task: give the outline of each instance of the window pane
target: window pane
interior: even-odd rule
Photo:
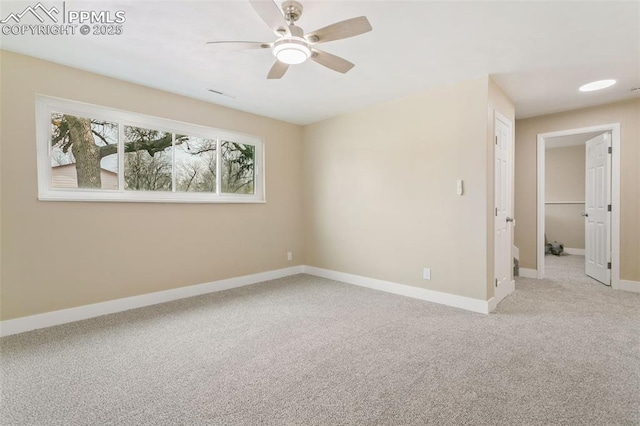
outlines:
[[[129,190],[160,191],[172,191],[172,134],[156,130],[138,127],[125,126],[125,147],[124,172],[125,188]]]
[[[254,194],[254,165],[255,147],[251,145],[227,141],[223,141],[221,149],[222,153],[222,192],[227,193]]]
[[[51,188],[77,188],[118,189],[118,161],[117,156],[118,134],[118,124],[111,122],[59,113],[51,113]]]
[[[175,154],[176,191],[185,192],[216,192],[216,141],[183,135],[176,135],[174,148]]]

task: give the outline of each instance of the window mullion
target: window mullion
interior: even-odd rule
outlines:
[[[222,145],[221,138],[217,136],[216,141],[216,195],[219,196],[221,195],[222,179],[222,162],[221,158],[222,150]]]
[[[176,192],[176,162],[175,158],[176,156],[175,137],[175,133],[172,133],[172,192]]]
[[[119,122],[118,125],[118,190],[124,193],[125,189],[125,172],[124,168],[125,160],[125,135],[124,128],[125,126],[123,122]]]

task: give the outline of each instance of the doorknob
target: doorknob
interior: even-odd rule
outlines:
[[[588,217],[588,214],[584,213],[581,213],[581,216],[586,217]]]
[[[506,221],[507,223],[515,221],[514,220],[514,219],[509,217],[506,217]]]

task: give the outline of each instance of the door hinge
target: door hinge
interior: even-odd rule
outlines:
[[[495,211],[495,216],[499,215],[498,214],[498,209],[496,206]]]
[[[495,282],[495,287],[499,286],[498,285],[498,281],[496,277]]]
[[[610,204],[609,203],[607,211],[611,212],[612,210],[612,205]]]
[[[498,137],[496,134],[495,139],[495,144],[498,144]]]
[[[609,269],[610,271],[611,267],[611,262],[608,262],[607,265],[607,269]]]
[[[611,154],[612,152],[612,147],[608,147],[608,153]]]

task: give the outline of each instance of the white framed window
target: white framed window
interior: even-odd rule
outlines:
[[[36,99],[36,120],[38,195],[40,200],[59,201],[169,202],[200,203],[264,203],[264,149],[262,139],[253,136],[84,103],[39,95]]]

